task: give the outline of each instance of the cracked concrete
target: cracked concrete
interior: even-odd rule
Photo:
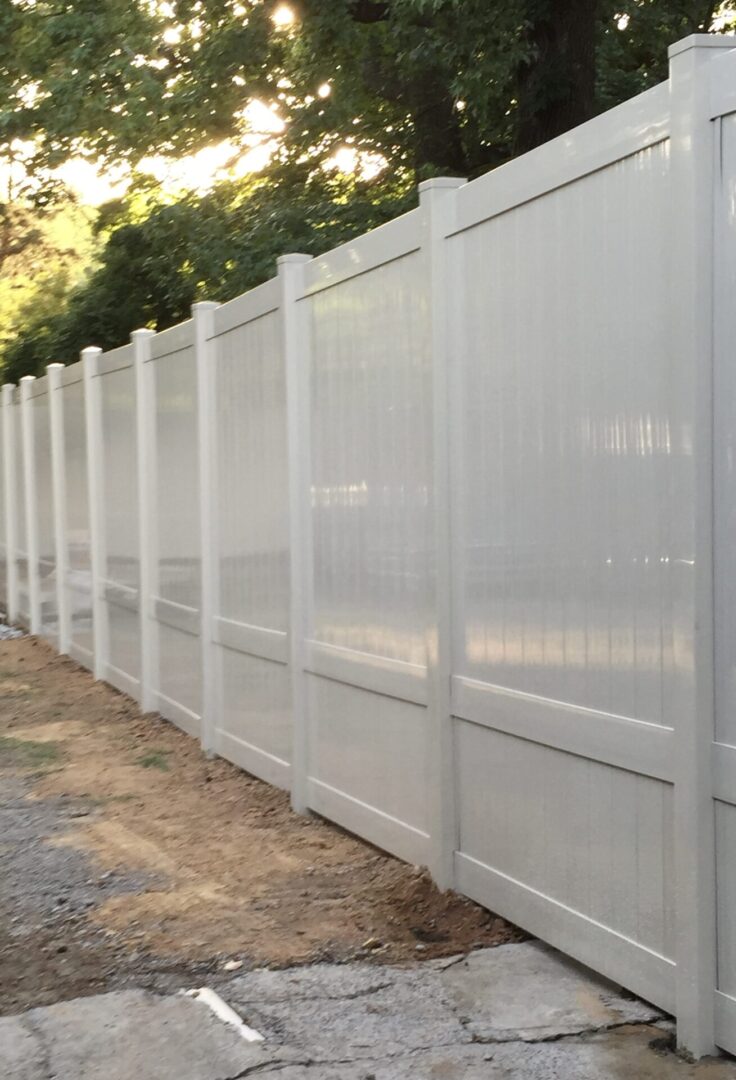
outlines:
[[[736,1080],[736,1063],[726,1059],[689,1065],[668,1049],[672,1025],[658,1010],[607,983],[538,942],[526,942],[408,967],[321,964],[302,968],[251,971],[233,978],[221,991],[228,1003],[266,1038],[262,1044],[249,1044],[200,1004],[182,996],[158,997],[143,991],[125,991],[67,1002],[0,1020],[0,1075],[3,1080],[218,1080],[243,1080],[247,1077],[273,1076],[286,1080],[586,1080]]]

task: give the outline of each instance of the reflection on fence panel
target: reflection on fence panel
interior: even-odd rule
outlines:
[[[9,549],[7,533],[7,522],[14,515],[9,500],[8,486],[13,484],[14,475],[9,450],[8,411],[5,407],[4,400],[0,408],[0,454],[2,454],[2,463],[0,463],[0,604],[8,605],[9,589],[8,573]],[[9,611],[5,610],[6,618],[11,619]]]
[[[429,826],[425,796],[427,743],[426,696],[427,645],[430,626],[431,358],[428,338],[424,256],[421,251],[422,210],[417,211],[313,262],[306,270],[310,326],[311,554],[307,586],[311,593],[308,638],[309,803],[330,818],[417,863],[427,862]]]
[[[464,424],[454,433],[454,551],[458,585],[453,703],[459,800],[458,876],[466,891],[485,900],[507,879],[523,883],[530,923],[552,903],[565,911],[560,940],[569,947],[594,923],[585,959],[594,964],[604,954],[610,973],[641,968],[640,990],[673,1006],[674,921],[673,776],[661,760],[655,777],[648,773],[637,740],[653,738],[649,725],[665,725],[656,735],[664,755],[680,707],[675,698],[693,654],[682,639],[674,673],[676,617],[694,625],[691,537],[681,504],[661,498],[661,491],[687,489],[689,465],[687,441],[695,410],[688,382],[669,365],[667,306],[667,188],[670,147],[666,139],[612,162],[596,172],[469,227],[452,239],[464,276],[457,318],[465,329],[458,387]],[[607,729],[627,734],[627,760],[607,758],[559,735],[562,719],[577,717],[591,743]],[[511,822],[502,835],[487,828],[493,819]],[[534,809],[524,816],[512,813],[521,797]],[[581,863],[580,845],[592,854]]]
[[[280,299],[279,282],[273,279],[249,296],[221,306],[214,314],[210,351],[217,423],[214,478],[216,585],[211,633],[214,644],[219,699],[216,721],[215,750],[270,782],[288,788],[292,748],[291,687],[288,668],[289,594],[289,562],[286,379],[279,315]]]
[[[694,37],[672,48],[670,81],[469,185],[448,177],[421,184],[418,209],[319,258],[285,255],[273,280],[220,307],[196,304],[190,321],[158,334],[138,330],[130,345],[106,353],[86,349],[81,364],[3,388],[0,435],[0,584],[11,617],[44,634],[102,677],[200,738],[203,745],[290,792],[296,810],[312,809],[401,857],[429,866],[441,886],[453,886],[677,1015],[680,1043],[695,1054],[736,1046],[736,730],[733,703],[736,648],[734,288],[736,284],[736,54],[728,39]]]
[[[66,609],[68,613],[69,652],[75,659],[89,667],[93,657],[91,552],[86,443],[86,425],[83,366],[81,361],[65,369],[61,391],[65,498],[64,534],[62,558],[66,579]]]
[[[18,619],[26,625],[30,624],[31,607],[29,586],[28,557],[26,479],[26,456],[24,449],[22,414],[19,388],[15,393],[15,398],[9,410],[13,442],[13,455],[16,473],[15,498],[16,511],[15,520],[15,546],[13,555],[16,577],[16,595],[13,607],[17,614]]]
[[[151,614],[155,624],[155,708],[192,735],[199,735],[202,688],[200,625],[201,568],[199,533],[199,462],[197,432],[197,380],[192,321],[152,338],[148,363],[151,369],[151,394],[154,417],[149,499],[154,510],[150,553],[152,580]]]
[[[39,633],[55,644],[58,631],[58,614],[55,535],[54,530],[54,504],[52,484],[51,431],[48,375],[34,381],[32,389],[32,431],[35,480],[35,507],[33,511],[37,536],[37,574],[39,585]]]
[[[106,624],[103,632],[105,677],[118,688],[134,696],[139,692],[141,661],[139,643],[139,610],[140,552],[138,522],[137,445],[135,378],[131,345],[99,357],[97,373],[93,376],[97,398],[99,438],[99,496],[101,503],[101,534],[95,538],[99,546],[101,581],[94,584],[100,593],[101,608]]]

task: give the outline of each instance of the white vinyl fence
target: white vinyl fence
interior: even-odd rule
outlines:
[[[736,1053],[736,101],[734,39],[697,36],[672,47],[670,81],[472,183],[443,178],[420,185],[420,208],[319,258],[285,255],[273,280],[224,305],[196,304],[190,321],[159,334],[139,330],[122,349],[85,349],[80,363],[2,389],[0,574],[10,616],[251,773],[291,791],[295,809],[315,811],[405,859],[429,866],[439,886],[458,889],[677,1016],[680,1043],[698,1056],[717,1046]]]

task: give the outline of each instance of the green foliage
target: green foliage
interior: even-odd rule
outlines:
[[[11,341],[27,334],[29,326],[46,324],[63,310],[68,292],[82,280],[84,269],[93,255],[93,240],[90,218],[92,214],[69,201],[55,205],[44,213],[40,213],[24,202],[7,202],[3,208],[6,242],[5,255],[0,254],[0,349],[6,349]],[[6,372],[21,375],[36,368],[32,361],[30,368],[22,362],[17,372]],[[38,361],[43,361],[46,354],[42,351]]]
[[[5,350],[6,377],[13,378],[23,370],[38,370],[52,359],[73,363],[81,347],[94,343],[106,349],[124,342],[133,328],[146,326],[161,329],[187,317],[192,303],[203,298],[225,301],[275,275],[275,258],[288,251],[300,251],[315,255],[397,215],[414,203],[414,190],[374,188],[336,173],[315,177],[289,168],[281,177],[271,172],[244,183],[219,185],[210,196],[185,198],[170,205],[159,205],[137,215],[125,204],[118,206],[96,271],[54,309],[55,300],[49,296],[50,309],[29,313],[23,333]]]
[[[58,744],[51,742],[41,742],[0,735],[0,767],[6,768],[17,766],[34,770],[38,770],[54,763],[59,759],[60,753]]]
[[[169,771],[169,765],[167,752],[159,750],[154,750],[142,756],[136,762],[144,768],[155,768],[161,771]]]
[[[451,173],[475,176],[590,115],[615,104],[666,78],[667,45],[687,34],[712,29],[717,5],[701,0],[287,0],[296,16],[292,26],[280,26],[274,16],[280,0],[0,0],[0,163],[17,151],[19,138],[33,147],[23,213],[13,227],[29,251],[41,240],[32,231],[59,193],[49,181],[49,169],[73,155],[136,167],[147,154],[178,156],[228,139],[239,145],[250,134],[243,110],[254,98],[277,110],[285,125],[269,168],[259,175],[217,185],[209,194],[167,199],[136,173],[129,195],[101,212],[98,229],[101,252],[82,281],[79,274],[91,251],[31,274],[36,288],[23,294],[8,325],[20,330],[4,347],[5,377],[15,379],[54,360],[73,361],[83,345],[119,346],[138,325],[161,329],[187,316],[190,303],[201,298],[226,300],[273,275],[276,256],[291,250],[317,254],[413,206],[415,183],[425,176]],[[336,150],[346,147],[385,163],[371,183],[338,173],[329,165]]]

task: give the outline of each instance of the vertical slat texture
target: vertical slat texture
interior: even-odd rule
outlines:
[[[93,648],[92,627],[90,531],[86,455],[84,384],[81,380],[62,387],[64,428],[64,460],[66,475],[66,520],[67,602],[70,621],[71,643],[91,653]]]
[[[672,429],[668,400],[676,391],[662,327],[666,321],[666,203],[661,194],[667,182],[668,147],[663,143],[470,230],[452,242],[463,247],[465,283],[464,419],[458,482],[469,486],[457,530],[465,624],[457,627],[461,674],[526,693],[659,724],[673,724],[664,704],[663,687],[672,658],[663,657],[661,642],[674,633],[668,605],[673,576],[692,575],[692,552],[662,494],[689,454],[688,428]]]
[[[200,498],[197,428],[197,376],[193,344],[151,361],[154,373],[155,427],[152,501],[154,508],[153,544],[156,564],[154,575],[156,593],[164,599],[200,612],[201,589]],[[160,624],[158,631],[158,690],[199,718],[202,709],[201,654],[197,638],[170,625]],[[160,702],[159,708],[166,716],[166,702]]]
[[[286,633],[289,628],[289,533],[285,372],[279,311],[273,311],[220,335],[213,341],[216,417],[217,586],[215,616],[254,627]],[[285,785],[292,747],[291,691],[287,665],[219,645],[220,709],[218,719],[220,752],[229,757],[241,746],[257,751],[249,762],[250,769]],[[282,767],[273,773],[270,758]]]
[[[672,690],[674,677],[693,683],[693,657],[673,614],[673,598],[693,593],[692,517],[668,495],[688,480],[693,418],[689,376],[672,370],[666,329],[669,299],[667,258],[669,143],[663,142],[467,230],[451,240],[462,267],[462,351],[458,357],[460,407],[453,436],[454,453],[455,674],[548,704],[550,721],[543,745],[491,729],[505,699],[491,696],[486,727],[456,719],[457,783],[461,852],[487,869],[486,887],[475,895],[493,909],[498,903],[495,874],[514,881],[521,897],[531,891],[668,959],[674,958],[672,785],[554,749],[560,705],[590,709],[587,725],[608,724],[610,714],[669,728],[676,724]],[[574,953],[587,934],[581,918],[573,934],[561,923],[556,943]],[[600,960],[603,971],[615,961],[616,945]],[[670,646],[680,630],[679,655]],[[502,912],[514,919],[513,900]]]
[[[8,523],[7,500],[6,502],[5,463],[6,451],[5,447],[6,431],[6,410],[4,403],[0,402],[0,463],[0,609],[7,614],[9,600],[8,593],[8,543],[7,539]]]
[[[431,373],[427,333],[427,311],[420,256],[412,254],[317,294],[312,300],[312,483],[314,546],[314,637],[321,642],[424,666],[429,622],[430,497],[431,453],[430,443]]]
[[[51,432],[48,381],[48,375],[36,383],[45,385],[43,391],[32,399],[34,418],[33,429],[36,478],[36,511],[38,526],[38,569],[40,592],[41,634],[52,641],[56,640],[58,627],[55,537],[53,509],[53,483],[51,453]]]
[[[23,623],[28,624],[30,612],[30,603],[28,573],[27,528],[25,509],[25,492],[24,453],[22,433],[21,407],[19,400],[19,392],[16,392],[16,400],[12,407],[14,416],[13,423],[14,454],[16,465],[15,488],[16,522],[16,547],[13,555],[16,565],[18,604],[18,616]]]
[[[736,549],[733,544],[736,537],[736,401],[733,396],[736,388],[731,362],[715,369],[717,410],[716,417],[716,489],[720,497],[715,509],[719,540],[716,549],[716,571],[719,583],[716,599],[719,633],[716,644],[717,703],[715,738],[722,743],[736,747]],[[736,114],[722,118],[721,127],[721,167],[715,232],[718,238],[718,309],[719,347],[730,361],[736,327],[733,299],[736,294]]]
[[[736,747],[736,616],[736,451],[736,380],[733,362],[733,347],[736,331],[736,315],[733,302],[736,289],[736,113],[719,121],[720,147],[720,165],[715,212],[716,274],[714,397],[716,404],[714,420],[714,484],[716,612],[716,711],[715,740],[729,747]],[[717,907],[718,989],[736,1000],[736,805],[715,802]],[[736,1041],[732,1022],[722,1030],[717,1030],[718,1043],[731,1052],[736,1051]],[[730,753],[716,746],[716,754]]]
[[[102,408],[103,458],[102,469],[104,500],[104,578],[136,592],[139,588],[139,560],[136,419],[134,369],[126,367],[100,376]],[[135,682],[140,678],[139,620],[137,612],[108,602],[106,608],[109,627],[109,662]]]

